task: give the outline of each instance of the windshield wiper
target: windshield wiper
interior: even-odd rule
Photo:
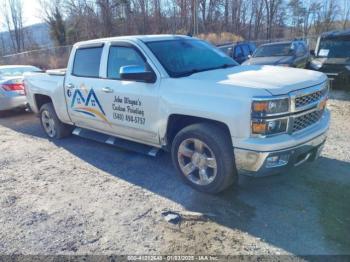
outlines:
[[[182,73],[175,74],[174,78],[175,77],[184,77],[189,76],[196,73],[207,71],[219,69],[223,69],[236,66],[235,64],[223,64],[223,65],[216,67],[201,69],[193,69],[189,71]]]
[[[186,72],[180,73],[175,74],[174,78],[175,77],[184,77],[189,76],[196,73],[200,72],[202,71],[197,69],[193,69],[191,70]]]

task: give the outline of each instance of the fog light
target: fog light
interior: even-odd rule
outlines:
[[[290,155],[286,154],[284,155],[280,155],[269,157],[267,158],[266,163],[266,168],[271,168],[284,166],[288,164],[289,156]]]

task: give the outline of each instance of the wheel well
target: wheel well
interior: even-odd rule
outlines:
[[[38,109],[40,110],[40,109],[44,104],[52,102],[51,98],[49,96],[38,94],[36,94],[35,97],[35,101]]]
[[[168,121],[166,137],[167,143],[167,149],[170,150],[173,140],[178,132],[182,130],[184,128],[190,125],[200,123],[212,123],[221,127],[222,129],[229,137],[231,139],[230,133],[229,129],[227,125],[221,122],[214,120],[198,117],[183,115],[174,114],[169,117]]]

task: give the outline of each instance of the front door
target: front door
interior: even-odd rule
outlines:
[[[119,72],[121,67],[128,66],[138,66],[146,68],[148,71],[153,69],[148,65],[144,56],[137,47],[127,43],[118,43],[110,46],[108,56],[105,81],[104,86],[100,91],[99,95],[103,103],[106,107],[106,112],[110,125],[110,129],[115,135],[125,137],[136,138],[143,141],[152,143],[159,144],[158,128],[159,123],[158,119],[159,115],[159,102],[158,93],[159,79],[154,83],[149,83],[133,81],[127,81],[121,80]]]

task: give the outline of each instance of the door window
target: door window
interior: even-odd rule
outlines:
[[[148,68],[147,67],[146,63],[141,55],[136,49],[132,47],[112,46],[110,49],[109,53],[108,62],[108,68],[107,77],[113,79],[120,79],[120,68],[124,66],[140,66],[146,68]]]
[[[77,50],[75,54],[75,56],[72,74],[76,76],[83,77],[95,77],[95,78],[99,77],[99,73],[101,58],[103,47],[101,46],[102,47],[86,48],[82,48]]]

